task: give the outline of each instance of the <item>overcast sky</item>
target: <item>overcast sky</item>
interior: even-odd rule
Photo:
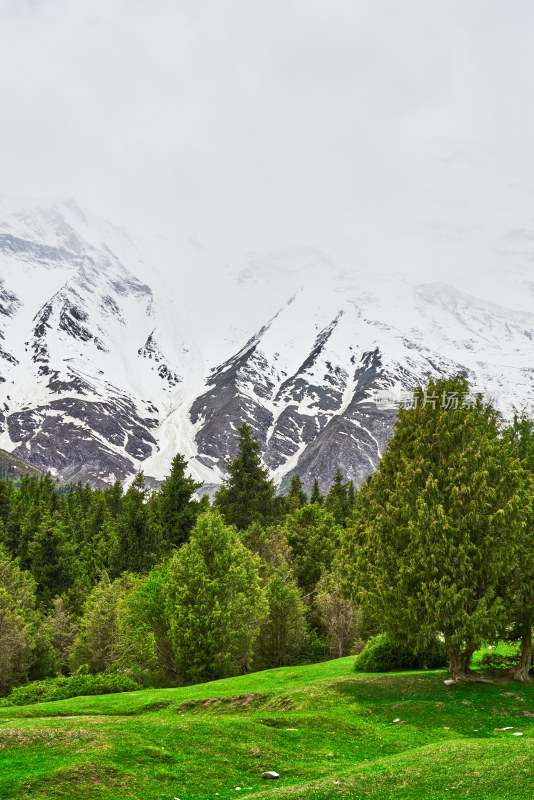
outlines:
[[[534,209],[534,3],[526,0],[149,0],[0,0],[0,192],[18,195],[73,197],[82,206],[144,235],[162,235],[171,265],[174,237],[192,233],[201,240],[224,240],[230,247],[263,252],[300,244],[320,247],[348,268],[368,263],[436,273],[471,268],[484,275],[531,262],[529,233]]]

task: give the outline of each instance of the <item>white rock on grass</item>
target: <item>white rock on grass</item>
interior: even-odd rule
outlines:
[[[262,778],[265,779],[277,779],[280,777],[278,773],[274,771],[269,771],[262,773]]]
[[[456,684],[456,680],[452,679],[447,679],[443,681],[446,686],[448,686]]]

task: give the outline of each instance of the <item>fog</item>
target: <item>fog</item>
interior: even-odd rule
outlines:
[[[405,271],[424,279],[445,279],[476,286],[498,299],[514,272],[532,270],[534,191],[534,48],[534,5],[525,1],[451,0],[355,0],[150,0],[0,0],[0,191],[13,195],[75,198],[79,205],[130,229],[153,254],[158,273],[187,282],[191,238],[225,260],[305,245],[323,250],[342,270]]]

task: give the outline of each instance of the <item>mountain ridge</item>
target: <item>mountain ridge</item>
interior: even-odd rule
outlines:
[[[12,211],[4,197],[0,203],[0,447],[65,482],[84,481],[103,486],[117,479],[127,483],[141,469],[153,485],[164,478],[176,451],[185,454],[193,476],[212,492],[225,476],[224,458],[235,455],[237,427],[245,421],[251,425],[261,445],[264,462],[283,491],[293,474],[300,474],[308,490],[316,476],[325,491],[338,467],[358,485],[376,466],[393,428],[396,404],[376,402],[381,395],[397,400],[428,377],[464,371],[476,390],[493,396],[504,418],[517,409],[534,410],[534,371],[531,366],[534,335],[534,314],[524,309],[524,295],[519,310],[504,307],[444,282],[421,282],[407,276],[343,270],[314,248],[297,248],[263,257],[249,256],[245,268],[241,256],[233,267],[205,253],[191,252],[204,293],[158,291],[150,285],[150,262],[125,231],[89,217],[71,203],[49,207],[21,206]],[[534,294],[528,275],[520,275],[517,292]]]

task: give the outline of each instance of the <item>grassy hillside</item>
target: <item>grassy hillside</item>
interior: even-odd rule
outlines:
[[[529,799],[534,791],[534,687],[517,684],[444,686],[444,671],[362,676],[352,672],[353,657],[322,664],[273,670],[192,687],[83,698],[39,705],[0,708],[0,797],[11,800],[27,798],[111,798],[119,800],[203,800],[241,796],[294,799],[365,798],[369,800],[459,798]],[[280,781],[262,781],[261,772],[270,768],[280,773]],[[494,729],[510,726],[514,729],[498,733]]]

